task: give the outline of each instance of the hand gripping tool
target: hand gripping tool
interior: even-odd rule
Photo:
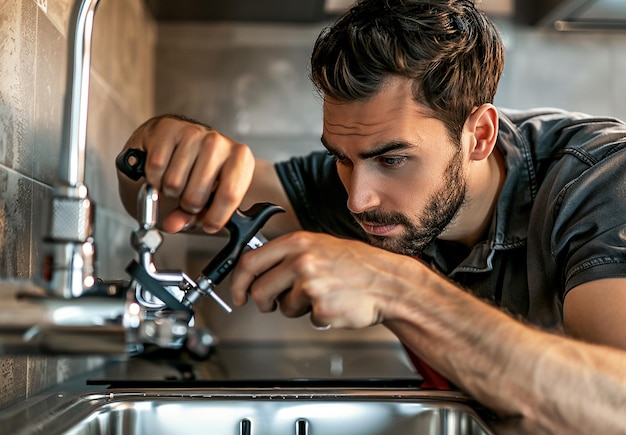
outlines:
[[[132,261],[127,270],[132,277],[171,310],[188,311],[191,316],[193,304],[202,296],[210,296],[223,308],[229,312],[233,310],[213,291],[219,285],[235,266],[246,246],[255,249],[263,245],[267,240],[259,231],[274,214],[285,211],[282,207],[269,203],[256,203],[247,211],[236,210],[226,225],[229,235],[229,240],[202,271],[195,281],[190,279],[185,273],[171,274],[157,272],[152,261],[152,256],[162,239],[159,232],[155,227],[158,214],[157,210],[158,192],[153,187],[147,186],[149,194],[145,194],[145,203],[142,210],[150,210],[143,219],[142,227],[133,234],[133,245],[140,255],[142,264]],[[136,181],[145,176],[146,151],[130,148],[120,154],[116,159],[116,167],[128,177]],[[180,301],[162,286],[174,283],[171,281],[179,281],[176,283],[184,293]]]

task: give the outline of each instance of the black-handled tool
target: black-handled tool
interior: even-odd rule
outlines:
[[[239,259],[246,245],[254,250],[266,242],[265,238],[258,232],[274,214],[285,211],[282,207],[269,203],[257,203],[246,211],[236,210],[226,225],[230,237],[228,243],[223,247],[203,270],[201,275],[198,279],[198,283],[202,289],[218,285],[231,271]],[[116,157],[116,165],[119,170],[133,180],[137,180],[145,175],[144,165],[147,153],[141,150],[129,148]]]
[[[231,270],[239,259],[244,248],[247,245],[253,249],[255,249],[263,245],[266,241],[259,231],[269,218],[276,213],[285,211],[280,207],[269,203],[257,203],[244,212],[237,210],[232,216],[226,227],[229,232],[230,237],[228,242],[202,271],[202,274],[215,285],[218,285]]]
[[[116,165],[119,170],[131,179],[136,181],[145,176],[145,169],[144,167],[147,154],[146,152],[142,150],[129,148],[117,156],[116,161]]]

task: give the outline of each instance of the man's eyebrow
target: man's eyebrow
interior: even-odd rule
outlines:
[[[336,152],[330,145],[324,136],[322,135],[320,139],[320,140],[322,144],[330,153],[335,154]]]
[[[368,159],[383,155],[390,152],[395,151],[402,150],[415,147],[408,142],[400,140],[395,140],[382,144],[375,148],[358,154],[360,159]],[[341,155],[343,154],[333,149],[323,135],[320,139],[322,144],[331,154],[336,155]]]

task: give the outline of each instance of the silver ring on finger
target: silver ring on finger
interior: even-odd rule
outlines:
[[[330,323],[326,325],[322,326],[315,325],[311,320],[310,323],[314,330],[323,331],[331,329],[332,325]]]

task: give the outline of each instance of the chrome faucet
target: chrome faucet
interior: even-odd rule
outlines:
[[[58,181],[53,192],[48,241],[52,249],[51,256],[51,279],[48,288],[53,294],[62,298],[75,298],[81,296],[96,283],[94,267],[95,247],[92,231],[95,217],[93,202],[89,199],[85,179],[87,123],[91,58],[91,50],[94,16],[100,0],[80,0],[75,2],[69,22],[68,72],[64,116],[62,151],[60,158]]]
[[[50,209],[48,236],[44,245],[42,275],[29,281],[13,279],[0,281],[0,295],[3,299],[0,314],[0,353],[36,354],[43,353],[75,354],[80,353],[126,353],[127,344],[138,328],[140,313],[129,300],[122,298],[82,298],[96,284],[95,263],[95,245],[93,236],[94,208],[84,181],[85,167],[87,119],[92,32],[95,12],[99,0],[77,0],[72,8],[68,34],[68,73],[64,112],[63,137],[59,177],[53,189],[53,197]]]
[[[136,282],[129,280],[102,284],[97,282],[94,262],[96,249],[93,235],[94,207],[85,184],[86,144],[92,33],[95,13],[99,0],[77,0],[73,6],[69,23],[68,71],[59,177],[54,187],[48,233],[46,240],[42,274],[32,280],[6,279],[0,281],[0,294],[2,308],[0,312],[0,354],[127,354],[141,351],[144,344],[151,343],[164,347],[178,346],[189,332],[189,312],[163,311],[152,311],[134,297]]]
[[[202,296],[210,296],[226,310],[231,310],[213,290],[232,269],[246,245],[253,249],[264,243],[257,231],[272,215],[283,210],[272,204],[257,204],[245,212],[237,211],[226,226],[232,238],[194,281],[181,271],[169,272],[158,271],[152,256],[163,240],[156,224],[158,212],[158,190],[145,184],[139,194],[139,227],[131,233],[131,244],[137,253],[138,262],[133,260],[126,270],[132,279],[105,283],[98,281],[94,263],[96,249],[93,234],[94,208],[85,183],[87,115],[88,107],[92,33],[95,13],[99,0],[77,0],[72,9],[69,32],[68,72],[59,178],[53,190],[49,228],[41,276],[32,280],[0,280],[0,354],[125,354],[141,352],[146,343],[168,348],[181,348],[186,339],[190,352],[206,354],[214,337],[194,327],[193,306]],[[118,157],[117,164],[131,176],[143,177],[129,161]],[[142,150],[128,150],[121,158],[130,154],[141,157]]]

